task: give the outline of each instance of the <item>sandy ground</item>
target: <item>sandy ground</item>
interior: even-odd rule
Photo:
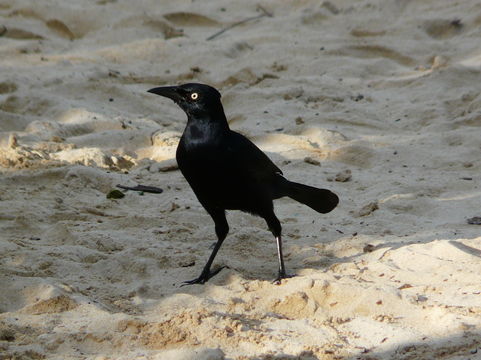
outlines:
[[[263,1],[259,3],[239,1],[69,0],[4,0],[0,2],[0,207],[0,359],[481,359],[481,227],[466,221],[481,214],[481,41],[481,4],[476,0]],[[229,266],[205,286],[178,287],[181,282],[198,276],[215,239],[212,222],[175,166],[174,152],[186,117],[172,102],[145,92],[151,87],[192,81],[208,83],[220,88],[231,127],[253,139],[291,179],[334,190],[342,200],[337,210],[323,216],[286,198],[276,201],[276,211],[283,224],[287,270],[298,275],[277,286],[270,283],[276,274],[276,246],[262,219],[234,211],[227,216],[232,229],[214,264]],[[164,189],[163,194],[126,193],[124,199],[107,199],[105,195],[119,183],[153,185]],[[206,40],[227,26],[254,16],[259,17]]]

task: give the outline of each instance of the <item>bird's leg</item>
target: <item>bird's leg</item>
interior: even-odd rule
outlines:
[[[210,268],[216,255],[222,244],[223,240],[224,239],[219,239],[215,245],[213,250],[210,256],[199,277],[195,279],[187,281],[184,281],[181,286],[197,284],[203,284],[218,273],[224,268],[224,266],[219,268],[212,272],[211,273]]]
[[[272,211],[264,216],[269,228],[275,237],[276,238],[278,258],[279,265],[278,274],[277,278],[272,282],[275,284],[280,284],[282,279],[292,277],[286,273],[283,257],[282,244],[281,232],[282,230],[281,225],[279,221],[275,215],[273,211]]]
[[[293,275],[288,275],[286,272],[284,264],[282,246],[282,240],[281,235],[277,236],[276,237],[278,255],[279,268],[278,273],[278,277],[272,282],[277,285],[279,285],[280,284],[282,279],[293,277]]]
[[[282,239],[280,235],[276,237],[277,248],[278,256],[279,267],[278,274],[278,279],[276,280],[279,280],[286,277],[285,265],[284,264],[282,246]]]
[[[219,268],[212,272],[211,273],[210,268],[214,260],[216,255],[228,233],[229,229],[224,210],[207,210],[213,219],[215,224],[215,229],[218,239],[214,246],[214,247],[210,256],[199,277],[195,279],[183,282],[181,286],[196,284],[203,284],[222,270],[225,266]]]

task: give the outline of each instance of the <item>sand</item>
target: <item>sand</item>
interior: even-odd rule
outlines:
[[[0,4],[0,359],[433,359],[473,359],[481,357],[481,227],[466,221],[481,214],[480,172],[481,168],[481,4],[477,0],[262,1],[258,3],[240,1],[4,0]],[[234,211],[228,214],[231,231],[214,264],[227,267],[206,285],[179,287],[181,282],[198,276],[215,239],[213,225],[175,165],[175,149],[185,123],[185,114],[170,101],[145,92],[151,87],[192,81],[209,83],[220,89],[231,127],[253,139],[292,180],[331,189],[341,196],[339,208],[324,216],[288,199],[277,200],[274,207],[283,225],[287,270],[296,276],[276,286],[270,282],[276,275],[276,244],[262,219]],[[163,194],[126,192],[123,199],[107,199],[106,194],[118,184],[163,187]],[[207,40],[236,22],[258,16]]]

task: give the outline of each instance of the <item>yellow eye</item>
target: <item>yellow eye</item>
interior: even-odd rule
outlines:
[[[191,94],[191,98],[192,100],[196,100],[198,97],[198,93],[195,93],[195,92]]]

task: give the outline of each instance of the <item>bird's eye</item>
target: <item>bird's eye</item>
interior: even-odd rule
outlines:
[[[191,98],[192,100],[196,100],[198,97],[198,93],[195,92],[191,94]]]

